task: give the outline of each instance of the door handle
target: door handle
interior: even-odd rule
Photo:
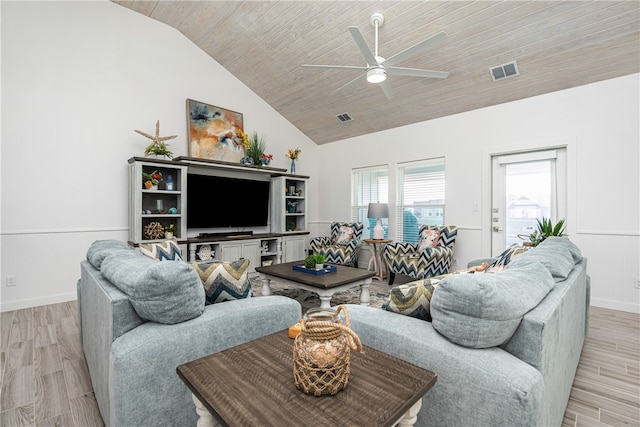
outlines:
[[[499,232],[500,230],[499,226],[493,226],[492,228],[494,232]]]

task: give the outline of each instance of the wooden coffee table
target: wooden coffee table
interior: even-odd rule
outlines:
[[[289,286],[306,290],[318,294],[321,301],[321,307],[329,308],[331,297],[335,293],[344,291],[357,286],[361,286],[360,305],[370,305],[370,286],[374,272],[346,266],[336,265],[338,271],[321,275],[315,275],[293,270],[294,265],[304,264],[304,260],[267,266],[255,267],[262,280],[262,296],[271,295],[270,281],[274,280]]]
[[[265,426],[290,427],[311,426],[317,427],[356,426],[413,426],[424,395],[436,383],[437,377],[434,373],[371,348],[365,346],[362,353],[351,352],[349,381],[345,389],[332,396],[315,397],[298,390],[294,384],[292,358],[293,340],[287,337],[287,331],[283,331],[177,366],[177,373],[192,392],[199,419],[198,426]]]

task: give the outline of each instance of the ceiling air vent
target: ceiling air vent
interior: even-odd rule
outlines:
[[[496,67],[490,68],[490,73],[493,81],[496,81],[515,76],[519,76],[519,72],[516,61],[514,61],[509,63],[501,65]]]
[[[349,114],[345,112],[336,116],[338,120],[342,123],[345,123],[353,120],[353,119]]]

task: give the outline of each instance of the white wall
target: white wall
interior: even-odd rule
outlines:
[[[635,75],[316,147],[313,143],[263,101],[175,30],[117,5],[101,2],[0,2],[2,25],[2,98],[0,272],[0,307],[2,311],[74,299],[80,261],[93,240],[103,238],[127,239],[127,158],[141,155],[148,140],[133,132],[136,128],[153,134],[156,120],[161,120],[161,135],[179,135],[169,145],[176,155],[187,155],[185,98],[191,98],[244,113],[245,130],[264,132],[276,167],[288,168],[285,149],[299,146],[302,150],[297,172],[311,176],[310,228],[313,235],[327,234],[330,221],[349,218],[351,168],[389,163],[392,183],[397,162],[444,156],[447,162],[447,222],[461,227],[455,252],[459,265],[488,252],[488,203],[487,158],[490,153],[570,141],[570,196],[568,233],[589,259],[593,305],[640,312],[640,291],[633,289],[633,279],[640,276],[639,75]],[[8,288],[5,284],[6,275],[15,275],[17,286]]]
[[[175,155],[187,155],[185,99],[190,98],[244,113],[245,130],[261,132],[266,136],[268,151],[274,155],[273,167],[289,168],[286,149],[300,147],[303,153],[297,164],[298,173],[317,177],[318,165],[312,160],[318,147],[251,91],[176,30],[113,3],[100,2],[0,2],[2,25],[2,118],[1,164],[2,190],[0,297],[2,311],[74,299],[80,261],[92,240],[108,238],[127,240],[127,158],[142,155],[149,140],[133,132],[137,129],[154,134],[156,121],[160,120],[160,135],[179,135],[169,144]],[[16,276],[16,287],[5,287],[8,275]],[[315,180],[311,179],[311,200],[316,200]]]
[[[489,161],[491,154],[560,144],[567,146],[569,191],[567,232],[588,259],[588,270],[592,280],[592,305],[640,313],[640,290],[634,288],[634,279],[640,276],[640,177],[639,173],[640,147],[640,75],[636,74],[589,85],[363,136],[320,146],[322,164],[332,164],[331,170],[322,171],[320,178],[322,203],[319,207],[318,218],[320,223],[349,218],[350,190],[348,186],[351,168],[387,164],[390,172],[390,204],[395,200],[395,167],[400,162],[444,156],[446,160],[446,223],[460,227],[455,254],[459,267],[476,257],[489,255],[490,200]],[[390,217],[390,231],[396,220]]]

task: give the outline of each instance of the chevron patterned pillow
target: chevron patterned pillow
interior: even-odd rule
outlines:
[[[174,261],[178,261],[182,260],[180,248],[176,240],[164,240],[166,241],[144,244],[140,244],[139,249],[141,253],[153,259],[161,261],[167,260]]]
[[[206,296],[206,304],[213,304],[215,303],[251,297],[251,286],[248,278],[247,271],[250,263],[248,259],[241,259],[233,262],[192,262],[191,264],[198,274],[203,284]]]
[[[439,280],[434,280],[428,278],[411,282],[397,286],[391,289],[388,299],[381,307],[385,310],[431,322],[430,306],[430,302],[435,286]]]

